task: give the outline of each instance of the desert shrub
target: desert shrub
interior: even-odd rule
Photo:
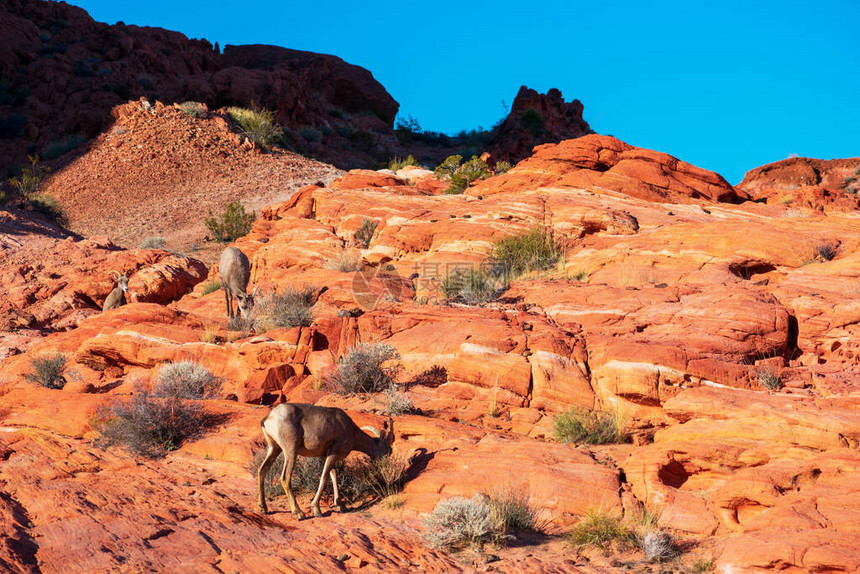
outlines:
[[[776,370],[770,367],[762,367],[757,371],[756,376],[759,383],[764,387],[771,390],[779,389],[782,385],[781,376]]]
[[[509,162],[505,161],[499,161],[494,164],[493,171],[495,175],[500,175],[505,173],[510,170],[513,166]]]
[[[411,155],[409,155],[405,158],[395,157],[390,160],[388,165],[388,169],[395,172],[400,170],[407,166],[418,166],[418,161]]]
[[[220,389],[221,380],[200,364],[189,361],[181,361],[165,364],[160,368],[156,378],[156,384],[152,394],[157,397],[174,397],[186,399],[200,399],[216,397]]]
[[[144,239],[139,246],[143,249],[162,249],[166,246],[166,242],[164,238],[159,236],[153,236]]]
[[[42,356],[31,359],[31,371],[24,375],[25,380],[35,383],[50,389],[62,389],[65,385],[66,381],[62,374],[68,357],[64,353],[54,352]]]
[[[417,412],[416,407],[407,393],[398,390],[394,385],[385,390],[385,397],[386,401],[384,413],[390,416],[396,416],[404,414],[408,414]]]
[[[23,167],[21,176],[9,179],[9,184],[25,198],[29,198],[34,195],[46,176],[50,172],[50,168],[42,164],[38,155],[32,156],[27,155],[31,165]]]
[[[539,510],[533,505],[527,492],[509,488],[490,495],[489,504],[491,508],[495,526],[500,534],[504,535],[514,530],[525,531],[540,531],[539,520]]]
[[[574,280],[580,282],[584,283],[588,281],[590,275],[588,271],[582,270],[577,270],[572,273],[570,277]]]
[[[212,234],[215,240],[221,242],[225,243],[234,241],[250,232],[252,225],[256,218],[254,212],[246,213],[245,209],[239,201],[235,200],[227,205],[222,213],[217,217],[213,215],[211,211],[205,221],[206,226]]]
[[[424,520],[425,530],[422,537],[432,548],[457,549],[466,546],[477,546],[483,543],[492,541],[497,534],[497,528],[492,509],[486,500],[478,495],[471,498],[455,497],[441,500]]]
[[[305,327],[310,326],[313,321],[312,308],[316,289],[312,286],[304,286],[299,288],[289,287],[285,288],[281,293],[275,292],[270,295],[259,297],[255,303],[253,314],[256,319],[255,326],[260,333],[274,328],[284,327],[289,328],[300,326]]]
[[[227,330],[236,332],[240,332],[243,336],[250,333],[255,328],[257,321],[253,316],[246,317],[242,317],[241,314],[237,314],[233,317],[228,319],[226,326]]]
[[[634,534],[622,521],[619,517],[605,512],[589,511],[572,530],[569,535],[570,541],[578,547],[595,546],[603,550],[607,550],[612,542],[616,541],[625,546],[631,544],[634,540]]]
[[[460,166],[463,158],[459,155],[453,155],[446,158],[440,165],[435,168],[434,173],[438,179],[442,180],[445,179],[450,179]]]
[[[561,256],[562,251],[548,231],[539,227],[534,227],[528,232],[499,240],[493,245],[492,261],[495,272],[502,273],[508,278],[515,278],[529,272],[543,270],[551,267],[556,264]]]
[[[382,391],[392,386],[393,380],[399,369],[400,355],[393,346],[385,344],[366,344],[360,343],[343,356],[339,358],[336,370],[327,379],[328,386],[338,393],[349,395],[359,393],[372,393]]]
[[[56,198],[49,194],[40,193],[29,197],[28,204],[32,210],[43,214],[61,225],[65,225],[67,221],[66,215],[64,210],[59,202]]]
[[[367,463],[357,467],[357,481],[362,485],[362,489],[383,499],[401,492],[410,466],[408,459],[400,455],[392,453],[367,462]]]
[[[661,562],[672,559],[679,554],[673,539],[669,533],[655,529],[651,529],[635,536],[636,543],[644,553],[649,561],[656,562]]]
[[[318,142],[322,139],[322,135],[320,131],[314,128],[310,127],[307,127],[300,129],[299,134],[302,138],[308,142]]]
[[[826,261],[831,261],[835,257],[837,253],[837,249],[833,245],[825,243],[821,243],[814,247],[815,257],[821,260]]]
[[[713,558],[707,559],[701,558],[694,561],[692,565],[692,571],[696,573],[707,572],[714,570],[715,566],[715,561]]]
[[[474,181],[489,175],[489,169],[486,163],[474,155],[470,160],[464,163],[450,176],[451,184],[445,192],[447,194],[461,194]]]
[[[208,281],[203,287],[202,292],[204,296],[214,292],[222,288],[222,284],[221,280],[215,280]]]
[[[350,272],[361,271],[363,267],[360,253],[353,249],[349,249],[340,252],[334,257],[326,261],[325,267],[328,269],[344,272]]]
[[[378,226],[378,221],[367,218],[363,218],[360,228],[354,233],[354,239],[356,243],[363,248],[367,249]]]
[[[205,113],[205,108],[203,104],[199,102],[193,101],[186,101],[179,104],[180,109],[187,114],[195,118],[203,116]]]
[[[148,457],[155,457],[177,448],[187,439],[195,435],[203,429],[206,423],[205,413],[198,403],[186,403],[176,397],[154,397],[144,390],[138,389],[129,401],[119,401],[98,407],[92,424],[101,435],[101,442],[108,445],[119,444],[131,452]]]
[[[539,111],[532,107],[530,107],[524,111],[519,121],[521,127],[522,127],[531,133],[536,137],[542,134],[545,128],[545,120],[543,116]]]
[[[480,269],[470,268],[465,272],[457,268],[442,280],[441,289],[446,298],[450,300],[456,300],[469,305],[478,305],[494,300],[497,294],[494,279],[487,273]]]
[[[241,133],[265,149],[269,148],[283,137],[283,129],[275,122],[273,112],[257,107],[252,101],[251,108],[231,107],[227,108],[228,115],[237,127]]]
[[[555,420],[555,433],[558,440],[565,443],[605,444],[626,442],[627,436],[625,429],[625,419],[617,412],[609,412],[574,408],[557,416]]]

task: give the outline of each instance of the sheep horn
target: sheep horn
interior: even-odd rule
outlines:
[[[377,439],[381,437],[381,433],[380,430],[375,428],[376,427],[368,426],[363,426],[360,430],[366,431],[373,435]]]
[[[121,275],[118,271],[110,271],[109,274],[111,275],[116,274],[116,276],[115,280],[118,281]]]

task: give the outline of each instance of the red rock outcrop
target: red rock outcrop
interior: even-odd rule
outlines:
[[[170,551],[190,569],[255,567],[264,559],[307,565],[307,551],[326,544],[349,556],[343,569],[405,568],[411,552],[414,568],[454,570],[449,556],[420,546],[418,518],[442,498],[509,487],[523,490],[545,515],[552,533],[561,533],[591,506],[635,517],[644,505],[688,548],[715,559],[718,571],[781,569],[789,572],[856,569],[860,556],[850,543],[856,536],[857,490],[851,477],[860,467],[857,398],[860,226],[854,213],[819,213],[809,217],[785,217],[784,208],[746,201],[718,176],[664,155],[594,135],[542,148],[504,176],[483,180],[462,195],[444,195],[405,177],[359,170],[331,183],[306,186],[288,201],[267,207],[249,235],[236,242],[252,261],[252,284],[263,294],[303,285],[315,286],[312,325],[245,334],[225,330],[223,294],[202,288],[165,307],[142,302],[83,319],[74,330],[51,334],[1,365],[8,382],[0,392],[12,463],[0,467],[0,484],[19,484],[14,498],[33,523],[40,561],[52,565],[69,535],[82,538],[96,570],[116,559],[141,568],[171,568]],[[252,513],[254,481],[245,468],[258,439],[259,404],[285,399],[347,408],[357,420],[378,422],[384,395],[346,398],[329,392],[325,377],[356,342],[391,344],[403,357],[398,385],[424,414],[395,416],[395,451],[411,458],[414,465],[398,512],[373,506],[366,517],[355,513],[302,523]],[[122,452],[97,450],[83,441],[94,436],[86,412],[151,382],[161,363],[195,359],[223,378],[222,396],[236,401],[207,401],[206,408],[229,415],[220,427],[143,468]],[[453,271],[484,265],[496,241],[540,226],[549,229],[565,254],[553,267],[516,278],[494,301],[473,307],[445,300],[442,283]],[[556,414],[571,407],[607,409],[627,418],[634,445],[560,445],[553,439]],[[559,566],[562,556],[588,557],[596,570],[600,557],[551,545],[528,548],[528,565],[520,549],[499,551],[498,571],[577,570],[579,561]],[[40,390],[23,379],[32,358],[52,349],[68,353],[67,386],[61,391]],[[131,468],[148,497],[119,489],[110,474],[120,468]],[[126,534],[129,521],[117,517],[122,500],[130,500],[147,544]],[[354,233],[366,218],[377,224],[368,246],[358,244]],[[359,257],[361,271],[341,271],[338,258],[347,253]],[[38,496],[49,485],[56,494],[47,509]],[[331,552],[310,562],[328,569]],[[57,528],[57,515],[81,530]],[[82,492],[91,492],[95,509],[80,501]],[[164,548],[147,559],[140,548]],[[252,535],[263,541],[253,550],[246,541]]]
[[[860,158],[823,160],[801,157],[795,157],[758,167],[746,173],[745,177],[736,187],[757,200],[776,205],[784,205],[788,209],[810,209],[828,211],[856,211],[860,206],[858,195],[860,191]]]

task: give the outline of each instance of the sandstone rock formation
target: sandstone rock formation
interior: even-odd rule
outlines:
[[[544,147],[506,174],[477,182],[462,195],[445,195],[431,173],[357,171],[303,188],[287,201],[267,206],[249,234],[236,242],[253,262],[251,284],[265,294],[303,285],[315,287],[312,325],[256,333],[226,330],[221,292],[205,294],[203,285],[167,307],[141,301],[78,321],[76,328],[35,339],[25,354],[4,359],[0,408],[4,412],[0,512],[14,518],[7,530],[15,548],[0,557],[24,571],[34,559],[56,565],[70,538],[86,541],[76,551],[87,568],[171,569],[255,569],[263,560],[291,566],[370,571],[402,568],[449,571],[463,566],[420,543],[420,517],[444,497],[519,488],[544,515],[549,534],[563,533],[592,507],[636,517],[644,505],[685,548],[679,569],[713,557],[717,571],[853,571],[860,565],[857,538],[858,491],[851,476],[860,468],[857,399],[860,227],[855,213],[828,211],[796,216],[786,206],[753,202],[719,176],[661,153],[635,148],[613,138],[592,135]],[[296,524],[285,512],[264,518],[253,511],[254,480],[245,467],[255,449],[262,402],[301,401],[346,408],[359,420],[379,421],[385,396],[344,397],[329,392],[325,377],[356,342],[393,344],[403,358],[398,390],[407,392],[421,413],[395,417],[395,450],[413,461],[400,510],[371,506],[368,516],[349,514]],[[178,360],[197,360],[224,380],[221,400],[205,404],[225,422],[161,460],[141,464],[120,450],[93,448],[88,412],[151,383],[160,364]],[[493,302],[473,306],[447,301],[441,283],[456,269],[477,268],[487,261],[495,241],[539,227],[546,229],[565,252],[553,267],[515,278]],[[497,571],[610,571],[618,565],[598,553],[572,549],[557,542],[498,551]],[[599,446],[558,444],[553,430],[557,414],[570,408],[605,409],[626,415],[633,444]],[[62,390],[48,391],[23,380],[33,357],[52,351],[67,352],[73,380]],[[360,245],[354,235],[365,219],[377,223],[368,245]],[[338,271],[338,257],[357,252],[362,270]],[[130,493],[112,477],[120,468],[134,473],[136,488]],[[633,569],[647,566],[639,553],[630,558]]]

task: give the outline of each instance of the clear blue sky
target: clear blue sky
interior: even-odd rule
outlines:
[[[224,0],[70,0],[99,21],[164,27],[223,45],[261,43],[330,54],[369,69],[401,105],[401,113],[416,117],[424,129],[449,133],[493,124],[503,116],[502,100],[509,105],[521,84],[543,92],[557,86],[568,100],[579,98],[585,106],[585,118],[598,133],[614,135],[632,144],[670,153],[691,163],[717,171],[736,184],[747,170],[795,154],[826,159],[860,156],[860,0],[805,3],[787,1],[653,2],[646,1],[440,2],[395,2],[255,0],[240,2]]]

